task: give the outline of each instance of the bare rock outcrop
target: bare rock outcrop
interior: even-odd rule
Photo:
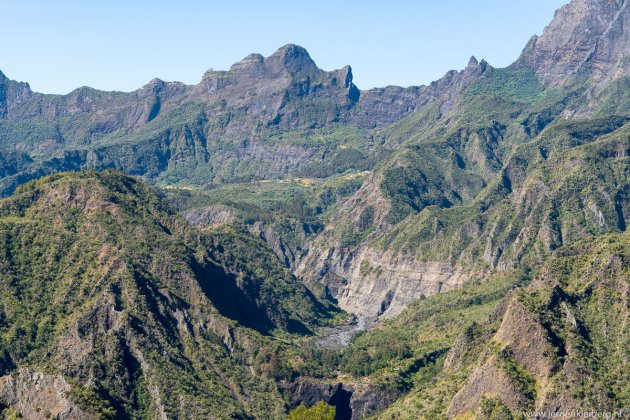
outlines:
[[[516,411],[526,406],[527,400],[522,394],[514,382],[500,366],[500,362],[497,356],[493,356],[484,364],[476,368],[460,391],[453,398],[446,413],[449,418],[453,418],[459,415],[475,410],[483,397],[490,397],[497,398],[504,402],[511,410]]]
[[[345,420],[356,420],[375,415],[384,409],[399,396],[399,392],[392,390],[385,390],[368,383],[358,382],[349,384],[339,383],[333,384],[312,379],[300,379],[284,385],[285,391],[289,398],[289,406],[294,408],[302,404],[308,407],[315,405],[319,400],[336,407],[336,419]]]
[[[218,224],[229,223],[235,220],[235,212],[231,207],[220,205],[215,205],[213,206],[205,207],[201,209],[193,209],[183,212],[182,215],[193,225],[202,226],[206,226]]]
[[[628,58],[630,51],[630,33],[627,29],[630,17],[630,9],[628,0],[574,0],[558,10],[553,21],[544,31],[543,35],[532,37],[515,65],[534,69],[543,83],[549,86],[562,86],[577,76],[592,79],[600,86],[619,77],[630,75],[630,62]]]
[[[0,377],[0,403],[10,407],[17,411],[26,419],[41,420],[51,418],[64,419],[96,419],[97,417],[84,411],[70,398],[68,394],[71,388],[67,381],[62,376],[54,375],[48,375],[38,372],[33,372],[27,369],[23,369],[10,375]]]

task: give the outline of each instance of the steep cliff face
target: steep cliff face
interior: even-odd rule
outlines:
[[[573,0],[556,12],[555,18],[540,37],[535,36],[529,41],[516,65],[534,69],[543,83],[550,86],[561,86],[577,78],[590,79],[599,90],[606,84],[617,78],[630,75],[630,32],[626,29],[630,16],[630,9],[626,0]]]
[[[352,82],[352,74],[349,67],[329,73],[319,70],[304,48],[288,44],[266,59],[259,55],[250,55],[227,71],[208,71],[198,85],[190,86],[175,82],[166,82],[156,79],[133,93],[103,92],[85,87],[80,88],[67,95],[45,95],[32,92],[28,84],[9,81],[3,74],[0,92],[1,116],[3,120],[29,122],[40,127],[56,122],[60,125],[57,138],[43,138],[39,135],[32,139],[35,145],[21,144],[22,147],[43,147],[40,142],[57,140],[62,143],[79,144],[91,143],[121,129],[131,130],[143,127],[155,119],[178,109],[176,118],[195,119],[193,103],[201,103],[212,119],[221,120],[224,127],[223,135],[251,132],[258,123],[286,128],[330,123],[341,110],[349,108],[359,99],[359,92]],[[307,110],[308,106],[298,106],[302,101],[311,102],[310,113],[302,114],[297,109]],[[233,118],[238,119],[238,124],[230,123]]]
[[[506,69],[492,69],[473,58],[465,71],[444,78],[435,85],[450,85],[453,95],[447,94],[379,132],[386,147],[396,150],[327,222],[324,232],[310,243],[296,270],[313,284],[318,279],[343,306],[366,315],[396,315],[409,301],[460,286],[470,279],[486,277],[489,273],[540,264],[554,249],[588,237],[627,229],[629,200],[627,188],[628,118],[610,115],[628,115],[630,107],[623,91],[627,74],[628,36],[627,27],[628,1],[573,1],[558,11],[555,18],[540,38],[534,36],[517,62]]]
[[[167,184],[181,182],[198,185],[284,176],[296,171],[325,150],[319,145],[298,145],[269,137],[290,130],[327,126],[338,122],[341,114],[350,114],[361,94],[352,83],[352,74],[349,67],[334,72],[324,72],[317,67],[303,48],[289,44],[267,58],[253,55],[236,64],[228,71],[209,71],[198,85],[190,86],[155,79],[134,93],[102,92],[84,87],[64,96],[33,93],[27,84],[10,81],[3,75],[0,84],[0,150],[4,153],[22,152],[36,157],[33,162],[2,181],[5,194],[24,181],[60,170],[94,168],[101,169],[115,167]]]
[[[229,71],[208,71],[198,85],[190,86],[156,79],[134,92],[101,92],[84,86],[65,96],[34,93],[27,84],[10,81],[3,75],[0,84],[0,153],[22,152],[33,156],[33,162],[4,180],[0,188],[5,194],[24,181],[62,170],[94,168],[103,169],[114,167],[159,183],[202,186],[259,179],[269,179],[315,171],[312,166],[319,160],[329,176],[337,170],[336,157],[348,152],[362,155],[358,166],[377,159],[378,151],[369,129],[386,126],[440,99],[446,110],[464,87],[484,74],[488,66],[475,60],[462,72],[449,72],[439,81],[427,86],[406,88],[390,87],[362,92],[353,84],[352,69],[348,66],[330,73],[319,69],[304,48],[288,44],[267,58],[254,54],[233,65]],[[309,140],[304,131],[322,130],[332,141]]]
[[[310,285],[323,285],[326,295],[330,295],[347,311],[369,317],[390,317],[398,315],[409,303],[427,296],[454,289],[462,285],[468,278],[448,260],[421,261],[414,252],[398,253],[387,247],[374,246],[374,240],[388,234],[394,228],[387,218],[392,208],[390,201],[383,195],[379,186],[383,180],[382,174],[377,173],[368,179],[357,193],[347,200],[328,222],[324,231],[304,247],[294,271]]]
[[[254,119],[265,125],[271,125],[286,129],[315,126],[340,121],[360,127],[369,128],[380,127],[395,122],[444,94],[455,96],[475,75],[480,76],[488,65],[483,61],[480,66],[474,58],[464,72],[451,71],[438,81],[428,86],[404,88],[393,86],[361,91],[354,85],[352,71],[349,66],[330,72],[319,69],[304,48],[289,43],[267,58],[253,53],[232,66],[229,71],[207,71],[199,84],[192,86],[155,79],[140,89],[131,93],[113,92],[101,92],[84,86],[67,95],[46,95],[32,92],[28,84],[11,81],[0,72],[0,118],[7,120],[26,120],[39,117],[57,120],[61,117],[93,119],[94,136],[101,136],[121,128],[131,129],[143,126],[164,113],[193,101],[203,101],[214,113],[231,109],[231,116],[249,117],[237,124],[229,124],[231,129],[243,132],[255,127]],[[78,131],[72,137],[85,137],[86,133]],[[84,142],[90,138],[67,139]]]
[[[264,125],[271,125],[284,129],[322,125],[333,122],[342,112],[346,112],[355,105],[361,94],[352,82],[352,73],[350,67],[328,73],[318,68],[304,48],[293,45],[286,45],[267,58],[254,54],[233,65],[228,72],[209,72],[205,74],[200,84],[193,89],[195,96],[201,97],[210,102],[223,101],[227,107],[234,109],[246,109],[250,126],[259,121]],[[239,124],[231,128],[241,130],[246,128]]]
[[[557,248],[598,234],[625,230],[630,212],[630,198],[628,190],[628,161],[630,154],[630,140],[626,118],[614,118],[571,123],[560,122],[549,127],[534,139],[517,147],[495,175],[486,180],[480,176],[477,190],[467,187],[470,198],[454,193],[458,179],[472,180],[476,171],[463,178],[451,174],[446,182],[436,182],[435,176],[422,165],[406,163],[417,183],[393,182],[408,173],[389,169],[373,175],[328,223],[324,232],[310,243],[298,266],[297,273],[313,282],[320,281],[342,306],[350,311],[367,315],[396,315],[412,300],[458,287],[473,279],[484,278],[493,271],[507,271],[519,267],[535,267]],[[422,191],[423,182],[436,190]],[[431,149],[421,145],[425,158]],[[400,208],[400,200],[412,206]],[[398,217],[397,208],[407,209]],[[470,162],[460,150],[463,162]],[[397,188],[388,190],[388,182]],[[459,168],[455,161],[451,167]]]
[[[358,105],[352,114],[341,120],[367,128],[375,128],[392,124],[417,111],[435,102],[439,103],[440,113],[447,113],[465,88],[476,80],[489,74],[492,70],[491,66],[484,60],[479,63],[475,57],[471,57],[470,61],[463,71],[449,71],[440,79],[426,86],[404,88],[393,86],[362,91]]]
[[[72,387],[62,376],[46,375],[39,372],[33,372],[25,369],[7,376],[0,377],[0,401],[5,405],[11,407],[24,418],[41,420],[49,418],[68,419],[82,418],[87,419],[98,419],[97,415],[85,411],[71,398]]]
[[[0,71],[0,118],[4,119],[13,114],[13,110],[19,106],[23,102],[31,98],[33,94],[28,84],[16,82],[9,79]]]
[[[201,101],[211,107],[228,108],[234,111],[243,110],[252,118],[259,118],[266,124],[285,119],[283,123],[296,126],[305,123],[296,115],[286,115],[285,106],[296,112],[289,104],[301,98],[317,97],[331,102],[322,104],[321,113],[334,112],[324,108],[348,107],[359,98],[358,90],[352,83],[352,74],[349,67],[329,73],[319,70],[304,48],[288,44],[267,58],[254,54],[233,65],[229,71],[208,71],[198,85],[190,86],[175,82],[164,82],[156,78],[140,89],[131,93],[111,92],[102,92],[85,87],[80,88],[67,95],[45,95],[32,92],[28,84],[14,82],[4,78],[6,111],[2,118],[10,120],[25,120],[38,117],[57,119],[61,117],[86,118],[98,111],[101,115],[91,117],[101,131],[93,134],[101,136],[121,128],[131,129],[141,127],[167,112],[192,101]],[[307,122],[312,124],[330,122],[324,119],[319,121],[315,118]],[[231,128],[242,130],[249,128],[241,125]],[[69,138],[70,141],[84,141],[87,139]],[[78,137],[83,132],[75,132]]]

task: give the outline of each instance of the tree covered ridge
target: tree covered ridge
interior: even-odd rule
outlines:
[[[77,403],[101,416],[150,416],[162,412],[170,416],[189,415],[261,415],[266,411],[278,417],[285,409],[277,387],[256,372],[264,360],[256,356],[274,343],[268,335],[310,334],[317,325],[329,324],[339,311],[330,304],[320,302],[284,268],[260,241],[228,227],[217,232],[197,232],[165,205],[156,192],[138,180],[115,171],[93,172],[59,174],[21,186],[13,197],[0,201],[1,284],[3,294],[0,317],[2,344],[2,374],[10,375],[26,367],[69,378]]]

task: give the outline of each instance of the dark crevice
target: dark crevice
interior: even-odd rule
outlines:
[[[111,288],[114,299],[114,310],[120,312],[123,310],[123,304],[122,293],[120,285],[116,284],[112,284]]]
[[[615,197],[615,209],[617,216],[617,226],[620,231],[625,232],[627,227],[625,220],[622,203],[624,202],[621,192],[618,192]]]
[[[151,108],[151,109],[147,118],[147,122],[151,121],[157,117],[160,111],[161,106],[160,99],[161,98],[157,97],[154,103]]]
[[[393,300],[395,292],[393,290],[389,290],[381,303],[380,308],[378,314],[379,315],[383,314],[390,306]]]
[[[168,307],[169,303],[167,298],[159,292],[154,282],[150,279],[150,275],[145,276],[137,272],[134,275],[134,280],[140,295],[144,297],[144,302],[147,306],[148,312],[158,322],[164,327],[163,332],[168,342],[178,348],[182,345],[180,338],[177,333],[178,330],[176,322],[174,319],[164,314],[164,310]],[[149,335],[142,325],[145,323],[142,319],[137,323],[132,323],[142,334]],[[133,266],[130,262],[129,266]]]
[[[0,353],[0,376],[4,376],[17,368],[12,359],[11,356],[5,348]]]
[[[335,420],[352,420],[352,409],[350,404],[353,392],[343,388],[343,384],[339,383],[336,388],[336,389],[329,400],[328,404],[336,408]]]
[[[502,175],[502,184],[504,188],[509,192],[507,193],[512,193],[513,189],[512,188],[512,183],[507,173],[505,171]]]
[[[557,356],[564,357],[568,354],[566,349],[565,340],[554,331],[552,321],[545,319],[541,320],[541,324],[546,332],[548,341],[556,350]],[[550,302],[547,306],[547,310],[553,312],[559,305],[561,299],[565,297],[561,289],[560,290],[557,286],[552,293]]]
[[[455,163],[459,169],[464,169],[466,168],[466,164],[462,157],[457,153],[455,153],[454,155],[455,161]]]
[[[422,368],[431,365],[435,364],[439,358],[446,354],[450,350],[450,346],[445,348],[439,349],[427,354],[421,358],[415,361],[408,369],[405,373],[406,376],[410,376],[418,372]]]
[[[273,328],[273,323],[264,311],[256,305],[256,302],[246,295],[244,291],[239,288],[237,284],[237,279],[235,275],[227,273],[219,266],[209,263],[205,267],[193,262],[192,267],[203,291],[222,315],[237,321],[243,326],[254,329],[263,334],[268,335]],[[303,329],[298,325],[291,325],[292,328]]]

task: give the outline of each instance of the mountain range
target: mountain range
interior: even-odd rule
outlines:
[[[0,382],[0,411],[8,418],[305,418],[311,410],[313,418],[524,418],[531,412],[566,413],[578,410],[629,414],[628,333],[630,170],[630,11],[627,0],[573,0],[559,10],[542,35],[532,37],[516,62],[503,69],[472,57],[462,71],[451,71],[429,86],[358,89],[349,66],[328,73],[318,68],[304,48],[289,44],[267,57],[252,53],[226,71],[207,71],[197,86],[155,79],[135,92],[104,92],[84,87],[65,95],[42,95],[0,73],[0,196]]]

